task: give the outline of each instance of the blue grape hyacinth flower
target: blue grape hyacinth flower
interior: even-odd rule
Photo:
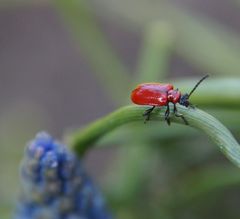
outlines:
[[[17,206],[15,214],[15,219],[110,219],[112,218],[105,205],[103,198],[98,190],[84,170],[80,160],[68,149],[63,145],[53,139],[51,136],[44,132],[37,134],[36,138],[27,145],[25,156],[21,166],[21,176],[23,187],[23,191]]]

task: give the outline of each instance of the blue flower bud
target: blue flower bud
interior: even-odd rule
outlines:
[[[84,170],[82,165],[79,159],[63,145],[56,141],[45,132],[42,132],[37,135],[35,139],[29,143],[26,149],[25,156],[21,166],[21,175],[23,187],[23,191],[17,206],[15,215],[15,219],[111,219],[112,217],[106,208],[105,203],[99,191]]]

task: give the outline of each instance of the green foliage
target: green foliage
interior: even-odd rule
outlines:
[[[189,121],[190,125],[203,131],[212,141],[207,141],[204,135],[188,127],[173,124],[170,128],[163,123],[150,122],[144,126],[142,115],[145,107],[128,106],[120,109],[80,130],[78,130],[68,137],[75,151],[81,155],[92,146],[121,145],[120,151],[115,163],[111,163],[111,171],[105,181],[104,187],[110,203],[119,218],[185,218],[236,218],[239,213],[238,207],[221,208],[225,203],[225,196],[229,196],[229,202],[237,203],[232,194],[240,193],[239,184],[239,170],[235,168],[216,150],[212,147],[212,143],[217,144],[222,152],[239,167],[239,145],[228,129],[212,116],[198,109],[194,110],[178,107]],[[143,81],[170,81],[166,78],[169,74],[171,56],[174,52],[192,65],[211,75],[210,79],[203,83],[190,99],[193,103],[218,117],[222,121],[239,137],[239,120],[240,96],[239,88],[240,80],[238,76],[240,52],[239,36],[228,28],[202,15],[190,12],[166,1],[127,0],[117,1],[104,0],[100,1],[81,1],[83,11],[94,20],[93,13],[89,12],[90,2],[98,9],[103,19],[109,19],[131,30],[141,30],[143,38],[141,42],[137,71],[134,77],[124,75],[118,66],[113,67],[110,76],[105,72],[109,71],[99,64],[94,72],[100,80],[109,83],[105,87],[107,93],[113,95],[113,101],[122,102],[126,102],[126,93],[131,91],[131,86]],[[103,35],[95,34],[88,43],[101,42],[101,57],[97,56],[99,45],[86,50],[85,46],[80,44],[81,49],[85,48],[87,56],[90,61],[94,58],[99,63],[116,63],[106,54],[115,53],[108,43],[102,43]],[[76,22],[72,27],[72,31],[80,43],[83,39],[79,34],[80,30],[86,32],[90,35],[89,28],[81,28],[83,22],[87,21],[71,12],[67,18]],[[199,78],[180,78],[173,83],[184,92],[188,92]],[[65,14],[70,11],[69,7],[79,7],[75,1],[62,0],[61,14]],[[163,120],[164,108],[153,113],[152,120]],[[182,121],[172,117],[173,122],[181,123]],[[220,79],[219,74],[229,77]],[[121,128],[113,129],[129,122]],[[128,81],[127,87],[122,80]],[[112,84],[117,89],[111,89]]]
[[[142,0],[123,0],[119,1],[103,0],[56,0],[51,2],[61,17],[67,28],[72,34],[77,46],[85,56],[96,77],[105,89],[106,93],[115,105],[120,105],[127,102],[130,91],[135,84],[144,81],[154,81],[171,82],[183,92],[188,92],[200,77],[188,78],[179,77],[169,80],[171,63],[171,56],[176,55],[205,74],[209,73],[211,77],[202,84],[191,98],[192,102],[198,106],[196,110],[179,107],[179,111],[185,115],[190,124],[189,128],[182,125],[182,121],[171,115],[172,124],[169,128],[163,121],[165,108],[155,110],[151,118],[153,121],[143,124],[142,114],[146,107],[129,106],[123,107],[77,131],[67,137],[74,150],[81,156],[92,147],[121,146],[117,158],[110,164],[111,170],[105,178],[104,188],[109,204],[118,218],[133,219],[157,218],[172,219],[224,218],[234,219],[239,217],[240,174],[239,170],[240,160],[240,148],[236,139],[240,139],[239,113],[240,109],[240,79],[239,75],[240,63],[240,38],[238,33],[202,14],[191,12],[168,1]],[[121,25],[127,31],[134,31],[142,36],[135,74],[131,75],[127,66],[123,63],[100,27],[96,17],[110,21],[115,25]],[[4,191],[0,190],[2,199],[0,213],[1,217],[9,218],[9,207],[17,188],[15,178],[9,180],[10,186]],[[14,138],[14,143],[9,139],[4,138],[4,131],[0,125],[1,133],[1,153],[10,145],[17,145],[22,140],[18,136]],[[19,152],[11,156],[14,166],[19,160],[20,156]],[[223,153],[219,153],[214,146],[215,143]],[[4,163],[6,153],[2,153],[1,159]],[[4,1],[1,5],[8,6],[10,1]],[[30,121],[24,121],[32,129]],[[1,179],[4,184],[9,179]],[[239,6],[239,0],[234,3]],[[204,111],[197,109],[204,107]],[[225,156],[233,162],[231,164]],[[2,169],[6,170],[3,164]],[[26,135],[25,131],[22,136]]]
[[[130,81],[127,74],[127,69],[121,62],[118,58],[116,54],[111,48],[109,44],[98,26],[94,16],[93,17],[92,11],[88,8],[87,1],[83,0],[75,1],[77,0],[71,0],[67,1],[63,0],[56,0],[55,2],[61,13],[66,20],[66,22],[74,32],[74,36],[80,47],[86,55],[91,66],[104,87],[108,90],[114,90],[114,96],[111,98],[116,101],[123,98],[124,90],[126,93]],[[108,95],[113,95],[113,93],[109,91]]]

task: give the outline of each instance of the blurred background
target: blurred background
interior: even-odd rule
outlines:
[[[59,139],[75,127],[81,127],[123,105],[130,103],[128,96],[133,87],[139,82],[152,81],[177,82],[178,88],[190,89],[198,79],[207,73],[211,75],[211,87],[205,82],[193,98],[193,102],[216,117],[226,125],[238,140],[240,139],[240,22],[240,0],[221,1],[193,0],[78,0],[0,0],[0,7],[0,177],[0,218],[11,218],[11,213],[20,189],[18,169],[25,145],[39,130],[46,130]],[[240,198],[240,171],[222,155],[219,151],[203,134],[191,129],[176,125],[169,127],[162,123],[153,125],[133,124],[116,130],[100,142],[100,146],[113,146],[92,150],[86,156],[86,167],[103,191],[109,206],[117,218],[154,218],[177,219],[219,218],[238,219],[240,214],[239,204]],[[215,101],[208,100],[212,88],[219,94]],[[221,94],[230,95],[224,99]],[[220,83],[213,82],[220,78]]]

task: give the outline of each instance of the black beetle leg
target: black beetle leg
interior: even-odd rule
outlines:
[[[167,104],[167,108],[165,114],[165,119],[168,125],[170,125],[171,124],[169,116],[170,112],[169,104]]]
[[[188,122],[183,115],[178,113],[176,105],[174,103],[174,115],[177,117],[181,117],[185,124],[188,125],[190,124]]]
[[[152,107],[146,110],[143,114],[143,116],[145,116],[146,117],[144,121],[145,124],[149,119],[150,121],[150,116],[152,111],[154,110],[155,106],[152,106]]]

